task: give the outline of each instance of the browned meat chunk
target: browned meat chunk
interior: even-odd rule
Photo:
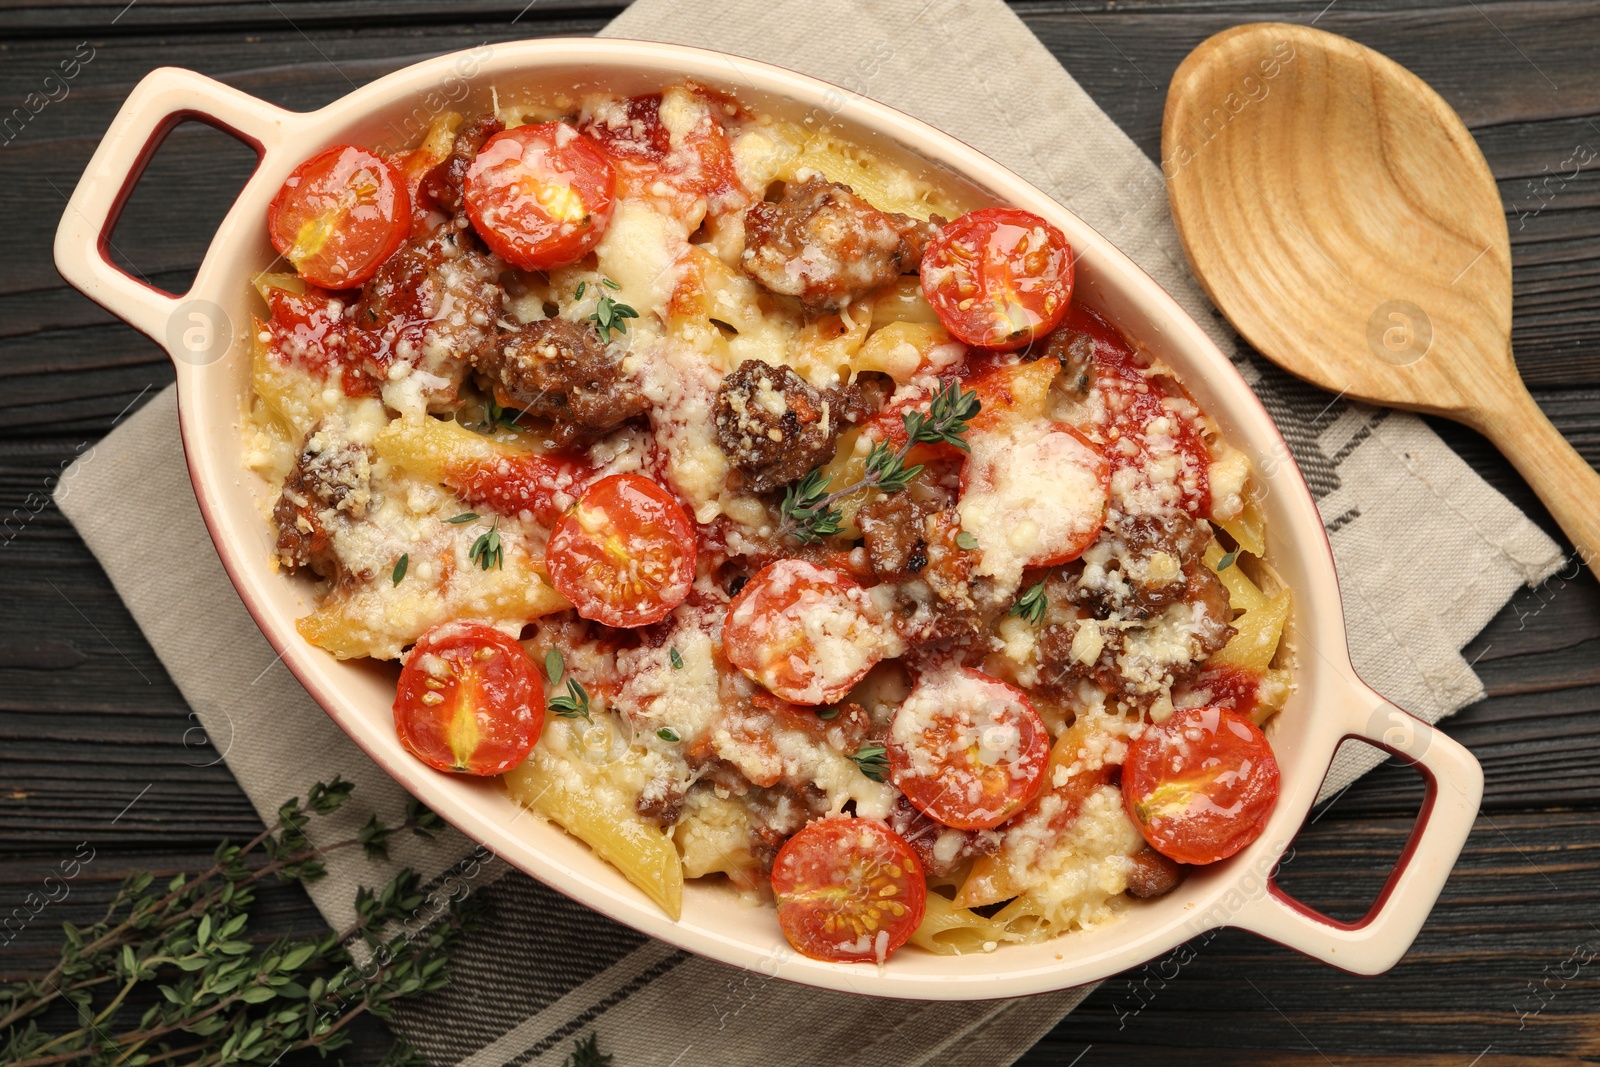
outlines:
[[[1080,569],[1064,570],[1051,575],[1045,587],[1049,605],[1038,643],[1042,680],[1048,685],[1064,688],[1088,678],[1107,693],[1142,705],[1152,702],[1160,692],[1189,678],[1233,637],[1232,611],[1225,587],[1204,563],[1194,559],[1180,572],[1176,593],[1168,599],[1164,593],[1162,611],[1140,613],[1138,603],[1128,601],[1129,615],[1107,623],[1110,614],[1096,598],[1083,598]],[[1083,599],[1096,601],[1101,609],[1090,616]]]
[[[279,533],[276,546],[281,564],[292,574],[304,567],[325,578],[340,578],[341,568],[329,531],[330,522],[363,518],[371,501],[371,455],[366,448],[353,445],[324,426],[312,429],[275,505],[273,514]]]
[[[463,124],[457,132],[449,155],[425,175],[420,185],[421,191],[448,213],[454,214],[460,211],[463,187],[467,171],[485,141],[505,127],[494,114],[485,114]]]
[[[1127,893],[1139,899],[1149,899],[1162,896],[1172,891],[1183,879],[1188,870],[1185,866],[1147,846],[1131,857],[1132,865],[1128,880]]]
[[[912,806],[903,796],[898,796],[895,809],[889,814],[888,823],[914,850],[928,875],[938,877],[948,875],[975,857],[995,853],[1001,845],[1002,835],[994,830],[967,831],[947,827],[933,820]]]
[[[1186,598],[1193,574],[1204,569],[1203,554],[1212,537],[1209,526],[1176,509],[1156,515],[1124,516],[1109,522],[1098,543],[1084,557],[1098,564],[1094,572],[1066,590],[1069,599],[1092,610],[1099,618],[1116,611],[1135,618],[1147,618]],[[1075,568],[1076,573],[1085,574],[1084,568]]]
[[[688,783],[671,782],[665,788],[642,792],[635,800],[635,810],[639,816],[657,826],[666,827],[671,826],[677,822],[681,814]]]
[[[902,492],[886,495],[859,508],[855,519],[862,532],[864,547],[873,570],[883,581],[900,581],[920,573],[928,564],[926,520],[942,509],[948,502],[941,496],[918,491],[922,486],[914,485]]]
[[[740,262],[746,272],[775,294],[797,297],[809,311],[835,311],[862,295],[918,269],[931,226],[901,214],[884,213],[856,196],[849,187],[815,176],[788,185],[778,203],[756,202],[745,215],[745,245]]]
[[[1195,628],[1198,660],[1203,660],[1220,651],[1237,632],[1231,624],[1233,616],[1231,601],[1226,588],[1214,572],[1202,564],[1195,564],[1187,571],[1187,586],[1183,601],[1202,607],[1201,616]]]
[[[1080,620],[1069,616],[1066,622],[1048,621],[1040,632],[1038,645],[1040,662],[1044,665],[1040,678],[1047,684],[1066,689],[1080,679],[1088,678],[1108,693],[1120,693],[1123,687],[1118,661],[1123,651],[1125,631],[1120,627],[1100,627],[1091,620]],[[1094,626],[1093,632],[1080,638],[1080,631],[1086,623]],[[1055,586],[1047,583],[1047,596]]]
[[[1022,357],[1026,362],[1046,356],[1056,359],[1063,368],[1055,387],[1080,400],[1087,398],[1093,379],[1095,344],[1094,338],[1086,333],[1061,328],[1051,332],[1043,346],[1030,345]]]
[[[606,346],[591,325],[558,318],[535,321],[499,335],[496,343],[481,348],[476,355],[477,368],[493,380],[499,401],[504,405],[554,422],[558,443],[570,443],[602,434],[645,411],[647,403],[635,384],[621,374],[622,351]]]
[[[975,585],[971,573],[978,552],[961,547],[957,539],[961,531],[959,513],[953,508],[945,508],[924,519],[922,550],[926,562],[915,575],[898,586],[892,623],[899,635],[908,642],[929,642],[969,638],[979,633],[984,625],[984,618],[975,594]]]
[[[753,492],[764,492],[786,486],[831,457],[835,438],[841,425],[834,399],[813,387],[788,367],[769,365],[758,360],[746,360],[725,378],[718,391],[715,414],[718,442],[744,480],[744,487]]]
[[[478,250],[454,223],[407,243],[384,263],[375,277],[367,283],[352,315],[347,336],[347,346],[364,371],[381,383],[405,374],[393,368],[403,364],[429,375],[422,391],[435,409],[451,406],[474,353],[493,338],[502,292],[497,279],[504,266],[496,257]]]

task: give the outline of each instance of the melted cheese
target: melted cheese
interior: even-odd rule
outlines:
[[[1011,823],[1002,847],[1010,855],[1014,869],[1025,872],[1026,886],[1023,897],[1029,911],[1038,913],[1060,930],[1088,928],[1107,921],[1118,912],[1132,867],[1130,857],[1145,846],[1145,841],[1125,812],[1122,795],[1115,786],[1102,786],[1084,800],[1077,817],[1059,834],[1050,828],[1050,820],[1058,817],[1064,801],[1058,794],[1047,794],[1030,813]]]
[[[975,573],[993,578],[1004,590],[1015,591],[1025,567],[1067,554],[1099,528],[1106,509],[1106,492],[1102,478],[1104,460],[1076,436],[1044,423],[1013,425],[1008,433],[979,433],[971,435],[971,456],[963,473],[967,486],[958,505],[963,529],[977,539],[982,556]]]
[[[641,320],[633,320],[631,327],[646,323],[644,316],[651,310],[664,307],[679,283],[680,260],[687,254],[686,232],[680,224],[639,201],[623,200],[617,204],[604,236],[596,249],[601,274],[620,285],[614,298],[641,311]]]
[[[916,778],[943,779],[952,790],[960,787],[962,779],[945,773],[951,751],[972,752],[979,764],[1005,769],[1013,780],[1034,782],[1040,774],[1040,754],[1023,747],[1018,719],[1035,714],[1010,687],[969,669],[926,674],[899,709],[891,725],[890,742],[905,758],[906,771]],[[983,781],[976,775],[963,776],[968,792],[962,799],[976,821],[980,817],[992,822],[1000,814],[984,807]]]

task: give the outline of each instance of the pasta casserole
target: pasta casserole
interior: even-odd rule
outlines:
[[[1278,768],[1261,725],[1283,706],[1292,685],[1282,639],[1292,600],[1265,561],[1266,528],[1250,466],[1167,367],[1074,292],[1075,251],[1052,223],[906,165],[819,122],[786,120],[694,83],[648,95],[500,100],[479,115],[439,114],[415,145],[335,145],[309,158],[283,183],[266,220],[280,262],[259,276],[247,455],[266,482],[280,568],[316,586],[300,635],[337,658],[397,662],[395,727],[409,751],[442,773],[496,776],[519,802],[580,838],[674,917],[686,878],[720,878],[775,904],[777,924],[800,952],[822,960],[881,963],[892,951],[984,952],[1099,924],[1178,885],[1188,867],[1228,858],[1259,834],[1278,796]]]

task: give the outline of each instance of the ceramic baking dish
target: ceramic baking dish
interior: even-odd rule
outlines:
[[[100,145],[63,215],[54,250],[67,281],[168,349],[175,362],[182,438],[199,505],[229,576],[267,638],[305,688],[373,760],[459,829],[519,868],[617,921],[707,957],[803,983],[846,991],[920,999],[1002,998],[1074,986],[1134,967],[1216,926],[1239,926],[1355,973],[1377,973],[1395,964],[1415,938],[1470,831],[1482,792],[1482,771],[1465,748],[1388,704],[1358,679],[1350,665],[1333,559],[1313,498],[1268,415],[1235,368],[1169,296],[1104,237],[1032,186],[972,148],[897,111],[792,71],[708,51],[622,40],[548,39],[500,44],[427,60],[376,81],[313,113],[292,113],[184,69],[157,69],[136,86]],[[282,575],[272,564],[273,533],[260,507],[269,487],[244,467],[241,419],[250,387],[249,322],[256,301],[249,279],[275,259],[264,224],[268,202],[297,163],[336,142],[402,148],[437,110],[487,105],[489,91],[653,91],[685,77],[736,93],[756,108],[833,123],[913,166],[942,168],[966,182],[973,195],[1038,212],[1064,231],[1079,256],[1077,293],[1172,366],[1234,444],[1251,454],[1267,493],[1270,562],[1296,594],[1290,636],[1297,657],[1295,694],[1267,728],[1283,773],[1281,798],[1264,834],[1236,857],[1194,872],[1170,896],[1131,907],[1120,920],[1044,943],[955,958],[906,948],[881,967],[812,961],[789,951],[770,908],[745,906],[730,887],[708,881],[686,885],[682,920],[672,921],[577,839],[520,811],[495,782],[432,772],[400,746],[392,722],[393,672],[368,663],[342,662],[299,638],[294,623],[311,610],[311,584]],[[1368,914],[1354,923],[1337,922],[1294,900],[1272,882],[1274,869],[1311,808],[1335,751],[1345,738],[1360,738],[1418,766],[1427,795],[1405,850]],[[254,146],[259,164],[222,223],[189,291],[179,297],[151,288],[115,267],[106,253],[116,216],[166,133],[188,118],[205,122]]]

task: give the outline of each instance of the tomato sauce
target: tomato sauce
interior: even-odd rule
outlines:
[[[455,464],[446,470],[445,481],[468,503],[485,506],[503,514],[514,515],[526,511],[545,524],[553,523],[565,508],[561,505],[577,495],[583,483],[593,472],[580,458],[562,453],[528,453],[491,461],[476,461]]]
[[[1208,704],[1227,708],[1243,715],[1250,715],[1256,709],[1260,685],[1260,676],[1252,671],[1240,668],[1220,667],[1203,670],[1192,684],[1193,691],[1210,693],[1206,699]]]
[[[1114,472],[1128,467],[1143,469],[1152,459],[1148,428],[1155,420],[1166,417],[1172,428],[1169,435],[1193,476],[1193,482],[1183,488],[1182,507],[1197,519],[1209,516],[1212,507],[1209,480],[1210,453],[1196,420],[1171,413],[1163,401],[1177,398],[1193,404],[1180,384],[1168,376],[1151,373],[1149,357],[1132,347],[1120,331],[1091,309],[1075,301],[1063,328],[1088,335],[1094,340],[1095,385],[1106,398],[1106,423],[1101,429],[1106,440],[1106,452]],[[1132,448],[1118,446],[1123,441],[1132,442]]]
[[[581,130],[600,144],[618,173],[618,195],[644,199],[745,201],[749,198],[738,177],[729,140],[715,113],[717,101],[695,94],[706,103],[707,113],[685,134],[675,150],[670,131],[660,116],[665,94],[636,96],[618,104],[621,114],[583,123]]]
[[[341,373],[341,383],[345,395],[355,397],[378,396],[379,384],[360,367],[348,348],[343,310],[346,304],[332,293],[307,285],[304,294],[276,287],[265,287],[265,296],[272,317],[263,325],[271,335],[270,344],[274,353],[323,377],[330,376],[337,368]]]

